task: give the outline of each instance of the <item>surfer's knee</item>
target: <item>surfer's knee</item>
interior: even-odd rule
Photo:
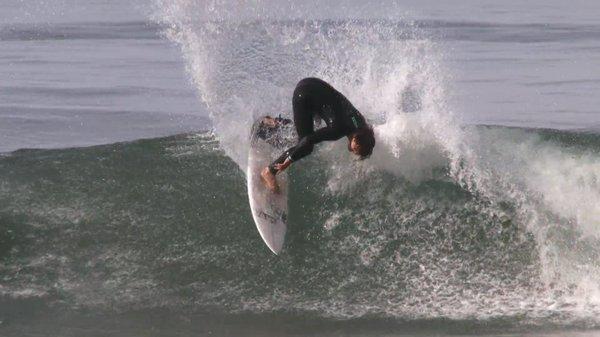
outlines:
[[[304,94],[304,90],[301,89],[303,88],[296,87],[293,94],[292,100],[292,104],[294,108],[304,107],[306,104],[306,95]]]

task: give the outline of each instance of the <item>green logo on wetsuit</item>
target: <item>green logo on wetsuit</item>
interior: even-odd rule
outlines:
[[[356,128],[358,128],[358,123],[355,116],[352,116],[351,118],[353,123]]]

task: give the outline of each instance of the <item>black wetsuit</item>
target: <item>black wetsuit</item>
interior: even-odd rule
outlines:
[[[308,155],[313,151],[314,145],[323,141],[333,141],[350,135],[360,128],[368,127],[365,119],[355,107],[349,102],[347,98],[323,80],[316,78],[305,78],[298,83],[293,94],[293,117],[298,137],[298,143],[286,151],[268,167],[274,175],[277,171],[273,165],[282,163],[287,159],[296,161]],[[314,131],[314,119],[321,119],[326,123],[326,127]]]

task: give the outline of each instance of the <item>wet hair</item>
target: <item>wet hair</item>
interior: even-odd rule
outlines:
[[[359,155],[361,160],[368,158],[372,153],[376,143],[374,134],[373,130],[370,126],[366,126],[368,127],[361,128],[356,131],[352,134],[352,138],[356,139],[359,146]],[[348,145],[348,146],[350,150],[350,145]]]

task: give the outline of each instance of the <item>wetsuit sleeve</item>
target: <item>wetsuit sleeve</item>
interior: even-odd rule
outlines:
[[[330,141],[337,140],[341,138],[345,135],[339,128],[330,127],[326,127],[315,131],[314,133],[308,135],[301,139],[297,145],[290,151],[288,158],[292,161],[296,161],[308,155],[312,152],[314,145],[323,141]]]

